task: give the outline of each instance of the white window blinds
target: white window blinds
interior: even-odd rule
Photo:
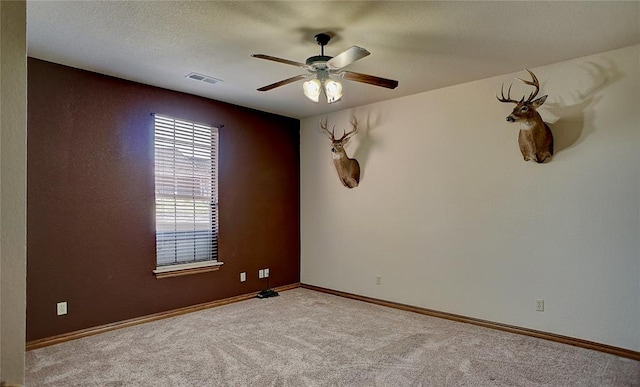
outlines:
[[[218,232],[217,221],[217,161],[218,129],[208,126],[175,119],[165,116],[155,115],[155,191],[156,213],[156,240],[157,266],[203,261],[216,261]]]

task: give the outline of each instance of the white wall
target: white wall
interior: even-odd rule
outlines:
[[[24,383],[25,339],[26,288],[26,102],[26,86],[27,82],[26,65],[26,3],[22,1],[12,2],[0,1],[0,188],[0,357],[0,381],[18,384]]]
[[[350,116],[355,113],[361,124],[360,132],[348,146],[348,153],[358,159],[363,170],[360,187],[350,190],[340,185],[331,163],[328,141],[318,130],[319,116],[301,121],[301,279],[303,283],[477,318],[555,333],[640,351],[640,114],[639,45],[593,56],[533,69],[541,83],[541,95],[550,95],[540,111],[555,133],[556,154],[552,162],[541,165],[523,161],[517,143],[517,127],[504,121],[514,105],[498,103],[495,96],[503,82],[507,85],[517,77],[528,78],[524,71],[329,114],[329,125],[348,129]],[[511,96],[528,95],[531,88],[515,80]],[[536,298],[545,300],[545,312],[535,312]],[[382,285],[375,285],[376,274],[382,276]]]

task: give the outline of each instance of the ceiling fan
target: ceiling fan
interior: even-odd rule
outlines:
[[[342,85],[330,76],[343,78],[349,80],[392,89],[398,87],[398,81],[350,71],[342,70],[347,66],[358,60],[370,55],[370,52],[363,48],[357,46],[353,46],[334,57],[324,55],[324,47],[329,41],[331,37],[325,33],[315,34],[315,40],[321,47],[321,54],[307,58],[305,63],[297,62],[262,54],[253,54],[252,57],[268,60],[299,67],[308,71],[308,74],[302,74],[256,89],[260,91],[266,91],[301,80],[308,80],[302,85],[305,96],[313,101],[318,102],[320,93],[324,92],[328,103],[338,102],[342,97]]]

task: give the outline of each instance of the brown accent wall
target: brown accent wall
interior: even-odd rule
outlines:
[[[278,286],[299,282],[300,257],[299,212],[299,121],[199,97],[149,86],[30,58],[28,62],[27,263],[27,341],[261,290],[267,282],[256,277],[258,269],[270,267],[270,286]],[[153,129],[153,112],[212,125],[225,124],[220,130],[219,179],[219,255],[224,264],[219,271],[157,280],[151,272],[155,267]],[[68,301],[68,315],[56,316],[56,302]],[[247,271],[247,282],[241,283],[238,274]]]

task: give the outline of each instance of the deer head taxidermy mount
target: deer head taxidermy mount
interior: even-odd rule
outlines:
[[[513,122],[520,123],[521,127],[519,134],[518,141],[520,149],[525,161],[532,160],[538,163],[543,163],[553,155],[553,136],[549,127],[542,119],[540,114],[535,110],[545,102],[547,95],[534,100],[539,91],[539,83],[537,78],[533,72],[527,69],[526,71],[531,75],[533,81],[527,81],[522,79],[518,79],[528,85],[534,86],[535,90],[530,94],[526,101],[524,96],[518,101],[511,99],[510,94],[512,84],[509,87],[507,97],[505,98],[502,84],[501,91],[501,98],[495,96],[500,102],[509,103],[515,103],[516,105],[511,114],[505,118],[509,122]]]
[[[360,167],[358,161],[355,159],[349,158],[344,149],[344,146],[357,131],[358,129],[358,124],[357,120],[354,116],[351,122],[352,130],[348,132],[344,131],[342,137],[335,139],[335,125],[330,132],[327,128],[327,119],[325,118],[320,121],[320,127],[327,135],[331,142],[332,159],[340,180],[345,187],[350,188],[358,187],[360,176]]]

